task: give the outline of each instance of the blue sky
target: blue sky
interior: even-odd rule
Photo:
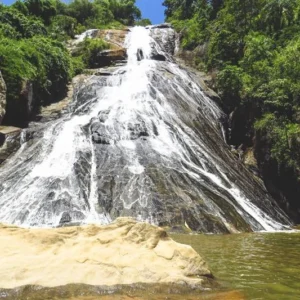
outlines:
[[[154,24],[163,23],[164,21],[164,8],[162,5],[163,0],[136,0],[136,4],[140,9],[142,12],[143,18],[149,18],[152,22]],[[15,1],[13,0],[0,0],[0,3],[9,4],[13,3]]]
[[[7,5],[12,3],[16,1],[14,0],[0,0],[0,3],[6,4]]]
[[[149,18],[152,22],[153,24],[157,24],[165,22],[164,21],[164,13],[165,7],[162,6],[163,0],[136,0],[136,5],[141,9],[143,18]]]

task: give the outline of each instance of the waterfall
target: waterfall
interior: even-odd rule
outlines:
[[[185,225],[196,231],[209,232],[230,232],[254,230],[279,230],[291,223],[262,186],[231,153],[224,141],[220,119],[225,116],[216,103],[204,94],[194,75],[175,63],[173,56],[176,47],[175,32],[169,26],[155,27],[133,27],[125,40],[128,60],[126,65],[117,69],[111,76],[91,76],[78,86],[68,112],[59,119],[49,122],[41,137],[25,142],[20,150],[0,167],[0,221],[25,226],[54,226],[79,223],[98,223],[105,224],[120,216],[130,216],[162,226]]]

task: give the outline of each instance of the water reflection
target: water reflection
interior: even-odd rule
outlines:
[[[182,243],[190,244],[193,248],[199,252],[208,263],[215,276],[221,281],[221,283],[231,289],[237,289],[247,296],[247,299],[256,300],[296,300],[300,299],[300,233],[258,233],[254,234],[220,235],[171,235],[175,240]]]

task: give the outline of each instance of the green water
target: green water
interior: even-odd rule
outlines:
[[[256,300],[300,300],[300,233],[256,233],[254,234],[218,235],[172,235],[172,238],[179,242],[191,245],[208,263],[215,277],[224,285],[231,289],[239,290],[245,295],[247,299]]]
[[[34,300],[94,300],[98,299],[109,300],[128,300],[132,299],[141,300],[231,300],[300,300],[300,232],[298,233],[267,233],[220,235],[171,235],[172,238],[178,242],[191,245],[208,263],[210,268],[221,286],[217,286],[212,292],[204,292],[190,289],[189,287],[165,284],[137,284],[125,286],[106,287],[78,284],[49,288],[43,288],[35,286],[27,286],[11,290],[0,289],[0,298],[10,300],[23,300],[27,299]]]

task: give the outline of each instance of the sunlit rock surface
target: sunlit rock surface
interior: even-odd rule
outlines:
[[[71,52],[76,52],[80,46],[80,43],[87,39],[99,39],[99,38],[103,40],[109,44],[109,49],[101,51],[96,55],[90,63],[91,67],[98,68],[112,65],[117,64],[121,61],[122,63],[127,57],[125,46],[124,48],[124,42],[128,33],[128,29],[120,30],[111,29],[109,30],[105,30],[91,29],[81,34],[76,36],[76,39],[69,42],[69,47]]]
[[[97,33],[97,37],[99,37],[106,41],[107,42],[115,46],[115,47],[124,48],[124,43],[129,30],[127,29],[121,30],[113,29],[109,29],[107,30],[99,30]]]
[[[196,287],[200,287],[212,276],[206,264],[198,254],[189,246],[177,243],[171,239],[163,229],[144,223],[140,223],[128,218],[120,218],[110,225],[102,226],[91,225],[83,227],[70,227],[54,229],[25,229],[0,225],[0,288],[13,288],[26,285],[39,285],[48,287],[59,286],[75,283],[108,286],[120,284],[145,283],[177,283]]]

